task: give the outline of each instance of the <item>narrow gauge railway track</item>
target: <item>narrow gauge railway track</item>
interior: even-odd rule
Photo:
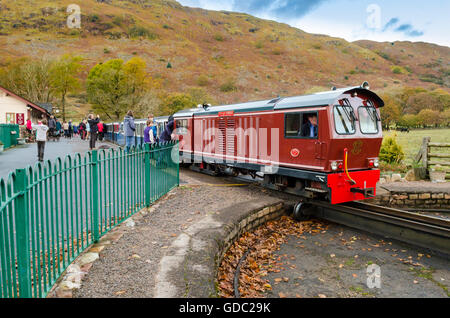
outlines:
[[[450,221],[445,219],[422,215],[401,210],[360,202],[352,202],[336,205],[332,205],[326,202],[316,201],[307,201],[317,209],[311,209],[313,216],[362,230],[389,238],[394,239],[436,251],[450,258]]]

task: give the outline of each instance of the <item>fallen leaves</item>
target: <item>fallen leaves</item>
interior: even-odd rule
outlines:
[[[258,298],[263,297],[265,292],[272,290],[272,286],[268,280],[264,278],[270,273],[279,273],[288,267],[292,269],[293,265],[289,264],[289,260],[294,260],[296,256],[290,255],[283,255],[275,257],[274,252],[278,250],[281,245],[286,242],[289,236],[294,236],[300,239],[307,240],[303,233],[317,234],[327,230],[327,225],[311,220],[303,222],[298,222],[287,216],[284,216],[277,220],[268,222],[250,233],[246,232],[232,245],[224,256],[218,272],[219,292],[220,297],[234,297],[234,277],[237,266],[243,255],[250,249],[245,261],[241,263],[239,282],[239,292],[241,297],[246,298]],[[275,279],[275,284],[289,282],[289,277],[280,277]],[[280,297],[288,295],[281,293]],[[302,240],[297,243],[303,243]]]

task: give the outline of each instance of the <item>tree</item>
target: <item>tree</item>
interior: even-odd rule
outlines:
[[[434,110],[428,109],[422,109],[417,116],[419,124],[423,126],[423,127],[435,125],[436,127],[440,122],[440,116],[439,112]]]
[[[196,103],[194,102],[192,98],[189,94],[179,93],[174,93],[166,96],[162,99],[162,103],[160,111],[160,115],[167,115],[172,114],[184,109],[192,108],[196,107]]]
[[[35,103],[47,103],[52,102],[54,98],[54,94],[51,83],[50,69],[54,61],[46,58],[32,59],[27,57],[10,61],[2,70],[0,77],[0,84],[9,90]]]
[[[83,61],[82,57],[65,54],[52,64],[50,71],[50,78],[52,89],[54,93],[59,99],[62,112],[63,120],[66,121],[66,97],[69,92],[74,92],[80,88],[80,81],[78,77],[77,77],[84,68],[82,64],[79,63]]]
[[[445,126],[450,127],[450,108],[440,113],[440,119],[442,123],[444,123]]]
[[[428,92],[423,92],[416,94],[412,95],[408,100],[405,109],[405,113],[417,114],[424,109],[428,109],[440,111],[443,110],[442,104],[440,102],[438,97]]]
[[[217,103],[216,102],[213,97],[210,96],[203,88],[199,87],[193,87],[189,88],[188,93],[191,97],[193,101],[196,105],[206,103],[213,104]]]
[[[382,122],[383,127],[386,129],[393,123],[397,123],[400,119],[401,115],[401,107],[399,99],[394,96],[387,94],[385,94],[381,96],[385,103],[385,106],[380,109]]]
[[[151,77],[145,72],[146,64],[141,58],[135,57],[125,63],[122,59],[114,59],[102,64],[100,63],[93,67],[88,75],[87,84],[87,92],[89,101],[94,105],[94,109],[105,114],[111,119],[119,119],[130,109],[135,110],[145,97],[151,86]]]
[[[417,115],[411,114],[406,114],[402,116],[401,117],[397,122],[399,126],[406,127],[417,127],[419,122],[418,117]]]

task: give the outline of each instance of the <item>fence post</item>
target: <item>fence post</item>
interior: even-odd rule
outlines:
[[[145,179],[145,203],[146,207],[149,207],[151,203],[151,174],[150,153],[150,144],[145,144],[144,147],[145,155],[144,159]]]
[[[29,229],[28,204],[28,196],[26,195],[27,183],[26,169],[16,169],[16,177],[14,181],[14,186],[15,192],[19,194],[16,199],[14,213],[16,233],[17,255],[18,276],[19,286],[19,297],[24,298],[32,298],[31,277],[30,250],[29,245]]]
[[[429,166],[428,164],[429,158],[428,159],[429,149],[429,145],[428,145],[431,140],[431,137],[424,137],[423,139],[423,143],[422,147],[423,151],[423,160],[424,166],[427,170]]]
[[[95,149],[91,151],[92,155],[92,191],[91,196],[93,207],[93,218],[92,222],[93,230],[93,239],[96,244],[100,239],[99,231],[99,217],[100,219],[99,212],[99,181],[98,158],[98,153]]]

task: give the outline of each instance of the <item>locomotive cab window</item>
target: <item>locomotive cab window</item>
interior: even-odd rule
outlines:
[[[295,113],[285,114],[285,138],[307,138],[318,139],[318,116],[317,112],[304,112],[302,113]]]
[[[360,123],[360,129],[362,133],[367,134],[374,134],[378,133],[378,121],[380,120],[375,107],[367,106],[362,106],[358,108],[358,112]]]
[[[335,105],[333,111],[334,113],[335,129],[338,134],[354,134],[356,130],[355,125],[356,118],[352,107],[348,105]]]

